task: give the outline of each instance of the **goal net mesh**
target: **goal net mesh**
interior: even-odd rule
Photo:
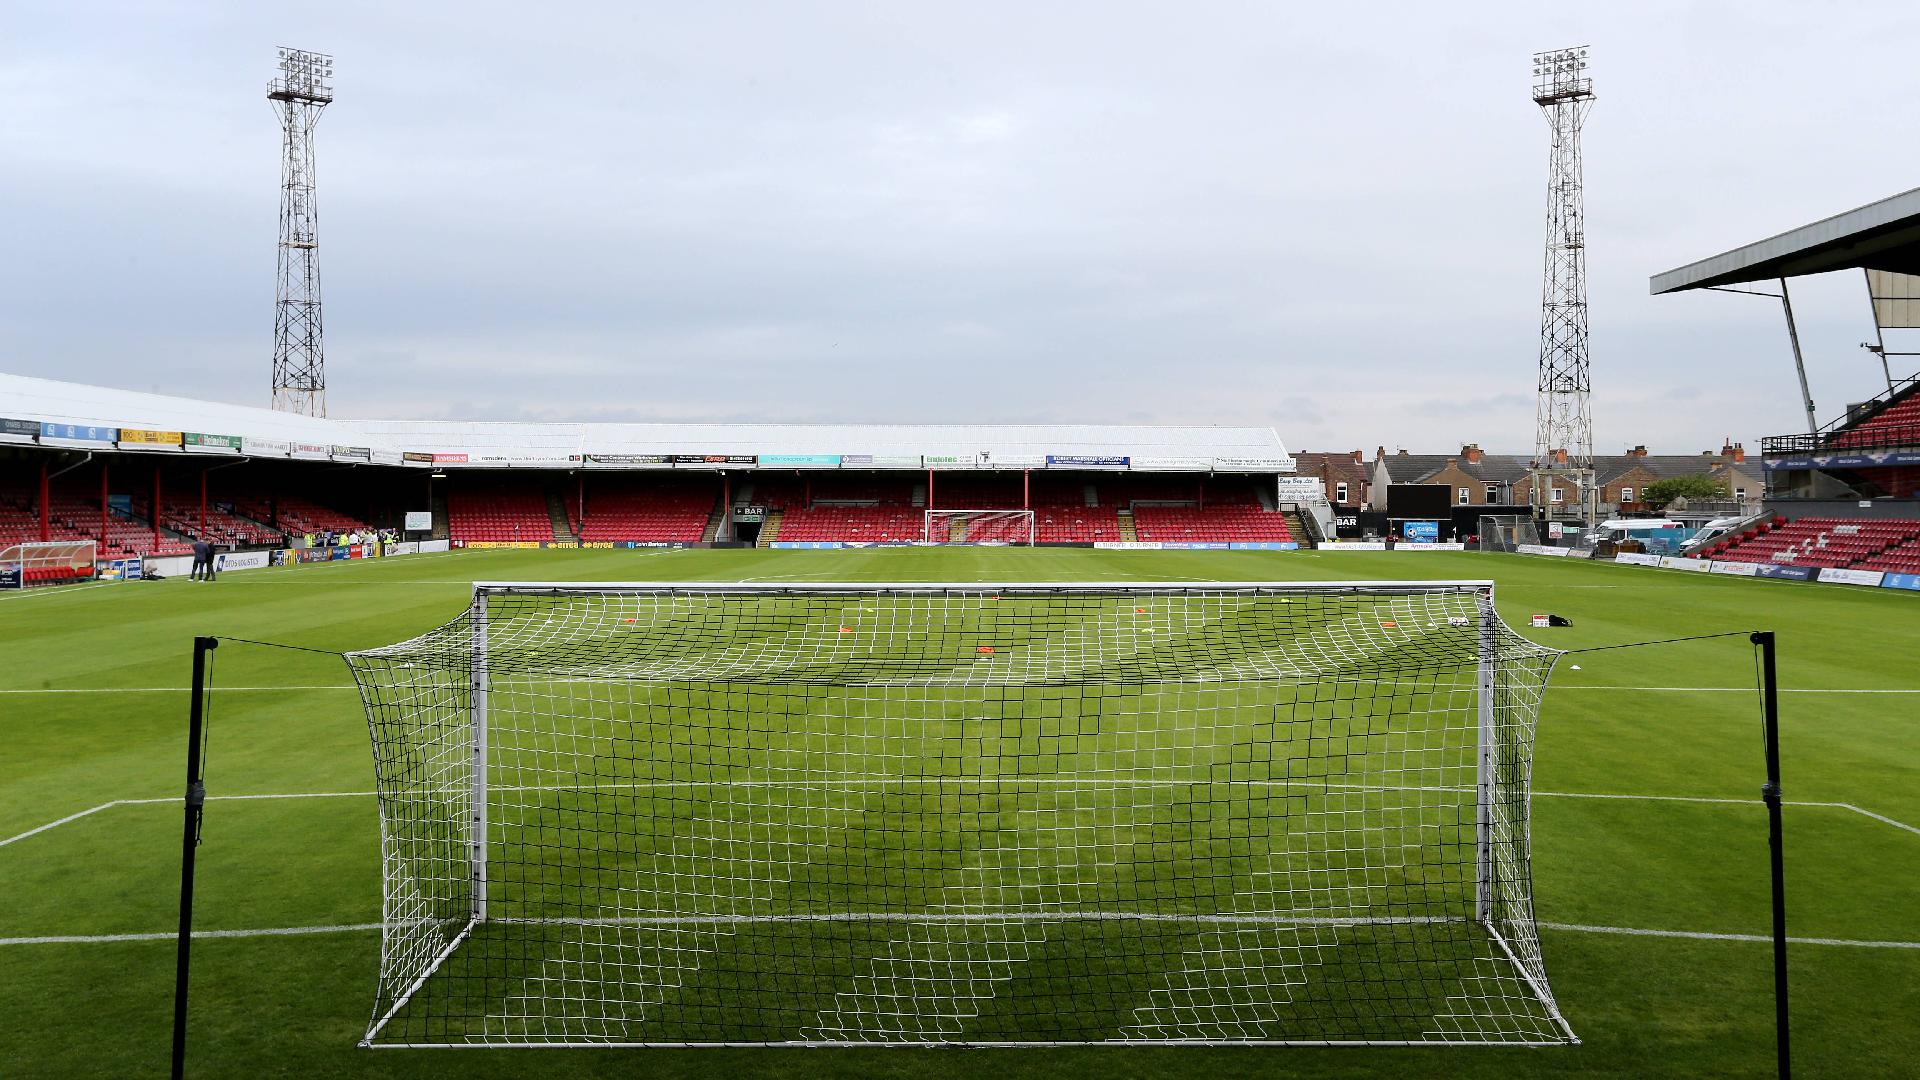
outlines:
[[[926,514],[926,533],[924,539],[931,544],[1015,544],[1030,545],[1035,542],[1035,514],[1026,510],[928,510]]]
[[[1478,550],[1513,553],[1518,551],[1521,545],[1538,545],[1540,541],[1536,520],[1529,516],[1503,515],[1487,515],[1480,518],[1477,526]]]
[[[380,981],[365,1045],[544,1045],[1155,1043],[1557,1043],[1574,1041],[1550,993],[1532,915],[1527,791],[1537,703],[1557,653],[1529,643],[1498,620],[1486,584],[1334,586],[850,586],[480,585],[466,614],[411,641],[348,656],[370,720],[382,836],[384,920]]]

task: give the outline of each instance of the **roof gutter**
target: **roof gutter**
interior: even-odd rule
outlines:
[[[86,451],[80,460],[67,467],[50,474],[47,478],[49,482],[58,477],[81,467],[89,462],[94,457],[94,452]]]

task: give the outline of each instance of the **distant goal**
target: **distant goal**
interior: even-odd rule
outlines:
[[[477,584],[469,611],[425,636],[348,656],[370,723],[381,829],[384,934],[367,1046],[1274,1044],[1558,1044],[1576,1042],[1550,991],[1531,904],[1529,793],[1535,713],[1557,653],[1520,638],[1496,616],[1490,583],[889,585]]]
[[[929,544],[1033,545],[1036,539],[1035,514],[1030,510],[927,510],[924,540]]]
[[[92,579],[95,575],[96,559],[96,541],[90,540],[30,542],[0,547],[0,588],[19,588],[70,583]]]

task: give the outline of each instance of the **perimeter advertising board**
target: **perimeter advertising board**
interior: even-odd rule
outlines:
[[[72,442],[109,443],[117,441],[119,430],[113,427],[62,423],[41,423],[40,428],[40,438]]]
[[[759,466],[767,467],[816,468],[835,468],[841,464],[841,457],[837,455],[811,454],[763,454],[757,456]]]
[[[590,467],[616,467],[659,466],[669,464],[669,456],[661,454],[612,454],[590,453],[584,455],[584,463]]]
[[[134,446],[178,448],[183,444],[184,432],[131,428],[120,428],[118,442],[123,446]]]
[[[1319,476],[1279,476],[1275,478],[1279,502],[1285,503],[1326,502],[1324,482]]]
[[[236,436],[190,432],[185,432],[184,437],[184,445],[187,451],[203,453],[240,453],[243,449],[243,438]]]
[[[677,466],[752,466],[758,464],[758,456],[749,454],[675,454],[669,456],[671,463]]]

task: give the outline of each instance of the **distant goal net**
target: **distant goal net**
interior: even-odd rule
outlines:
[[[1532,911],[1528,801],[1535,712],[1557,653],[1530,643],[1500,622],[1488,583],[857,585],[479,584],[467,613],[422,637],[347,657],[370,719],[382,840],[384,936],[367,1046],[1255,1044],[1554,1044],[1576,1042],[1550,991]]]
[[[1485,515],[1479,519],[1477,527],[1477,550],[1512,553],[1519,551],[1522,545],[1538,545],[1540,541],[1536,519],[1530,516],[1514,515]]]
[[[1031,510],[927,510],[926,515],[925,541],[930,544],[1033,545],[1036,539],[1035,516]]]
[[[95,575],[96,559],[96,541],[92,540],[32,542],[0,546],[0,588],[19,588],[70,583],[92,579]]]

